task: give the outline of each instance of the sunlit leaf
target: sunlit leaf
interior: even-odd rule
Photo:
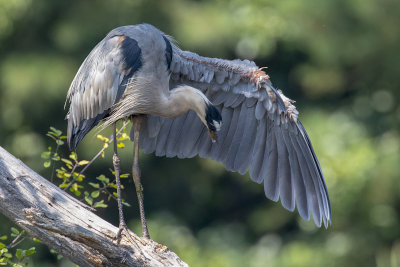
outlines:
[[[124,148],[125,146],[125,144],[121,142],[117,144],[117,147],[120,148]]]
[[[64,158],[63,158],[60,160],[67,164],[72,165],[74,164],[69,160]]]
[[[78,164],[81,166],[86,165],[90,162],[87,160],[81,160],[81,162],[80,160]]]
[[[71,152],[69,156],[70,159],[71,157],[71,159],[76,161],[77,160],[77,156],[75,152]]]

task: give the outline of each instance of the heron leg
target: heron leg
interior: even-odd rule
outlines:
[[[134,132],[134,151],[133,160],[132,173],[133,179],[135,186],[138,199],[142,228],[142,236],[146,238],[150,238],[145,217],[144,207],[143,200],[143,187],[140,180],[140,171],[138,162],[139,154],[139,138],[140,128],[143,116],[139,115],[134,117],[133,115],[132,120]]]
[[[119,213],[119,227],[116,238],[117,238],[118,243],[120,242],[121,238],[121,234],[124,229],[128,232],[128,236],[129,234],[128,229],[124,219],[122,206],[121,193],[120,172],[120,161],[118,157],[117,150],[116,129],[116,123],[114,123],[113,126],[113,139],[114,147],[113,162],[116,180],[118,198],[117,196],[117,200]]]

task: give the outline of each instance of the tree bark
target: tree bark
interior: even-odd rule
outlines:
[[[73,262],[81,266],[188,266],[179,257],[165,246],[148,239],[138,237],[135,233],[130,232],[132,238],[128,238],[124,231],[119,245],[115,239],[118,228],[105,221],[90,211],[88,207],[63,191],[32,170],[19,160],[0,147],[0,212],[7,216],[32,236],[37,238],[50,247]]]

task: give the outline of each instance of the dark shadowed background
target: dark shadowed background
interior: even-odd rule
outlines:
[[[169,1],[143,0],[94,1],[0,0],[0,145],[21,159],[32,168],[46,177],[50,176],[40,156],[53,142],[45,135],[50,125],[66,132],[64,102],[67,91],[77,69],[91,49],[112,29],[118,26],[146,22],[154,25],[175,38],[182,49],[193,51],[205,56],[228,58],[245,58],[253,60],[260,66],[267,66],[272,83],[296,102],[300,117],[310,136],[324,172],[333,208],[333,225],[328,229],[317,229],[312,222],[302,221],[297,213],[291,213],[264,197],[263,186],[253,183],[248,176],[225,171],[221,164],[209,160],[196,158],[184,160],[161,158],[142,154],[140,162],[145,193],[145,204],[151,236],[157,241],[166,245],[192,266],[361,266],[400,267],[400,145],[399,130],[400,112],[399,97],[400,75],[400,0],[334,0],[324,1],[306,0],[206,1],[173,0]],[[133,181],[124,178],[124,196],[132,207],[124,209],[130,227],[140,233],[139,215]],[[72,266],[67,260],[57,261],[44,245],[36,244],[38,252],[32,259],[31,266]],[[77,150],[80,158],[89,159],[102,147],[92,131]],[[87,172],[88,181],[103,173],[110,175],[111,151]],[[130,172],[132,157],[132,144],[120,151],[123,172]],[[108,209],[97,212],[100,216],[118,225],[117,207],[113,202]],[[8,233],[12,223],[1,214],[0,233]],[[30,247],[31,243],[27,242],[21,246]]]

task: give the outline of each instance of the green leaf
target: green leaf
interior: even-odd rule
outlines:
[[[56,141],[57,139],[55,134],[50,132],[49,132],[45,135],[51,138]]]
[[[50,130],[55,134],[58,136],[61,136],[62,135],[62,131],[57,129],[53,127],[50,127]]]
[[[100,194],[100,193],[97,189],[95,192],[94,190],[91,194],[92,199],[93,198],[97,198]]]
[[[78,185],[79,184],[75,183],[70,187],[74,190],[78,190]]]
[[[60,160],[60,156],[59,155],[55,153],[52,157],[51,159],[55,161],[59,161]]]
[[[84,178],[85,176],[82,174],[80,174],[77,179],[78,182],[81,182]]]
[[[116,197],[118,197],[118,194],[115,192],[113,192],[113,195]]]
[[[15,254],[18,259],[20,259],[25,256],[25,251],[21,249],[17,249]]]
[[[97,183],[95,183],[89,182],[89,186],[90,185],[93,187],[98,189],[99,187],[100,189],[100,185]]]
[[[7,252],[7,253],[2,254],[5,256],[3,257],[5,257],[9,259],[10,259],[14,256],[12,254]]]
[[[84,195],[87,196],[89,196],[89,192],[88,191],[84,191]]]
[[[95,179],[99,179],[97,180],[107,183],[109,183],[109,178],[108,178],[104,175],[103,174],[99,176]]]
[[[74,164],[69,160],[64,158],[63,158],[60,160],[67,164],[72,165]]]
[[[94,204],[93,203],[93,199],[89,196],[85,196],[85,201],[90,205]]]
[[[31,247],[30,249],[26,250],[26,254],[25,252],[26,256],[29,256],[35,254],[36,250],[35,252],[35,247]]]
[[[75,183],[70,187],[70,191],[74,193],[76,196],[80,196],[81,194],[80,190],[79,192],[79,187],[83,187],[81,186],[80,186],[76,183]]]
[[[2,249],[6,247],[6,245],[4,243],[0,242],[0,249]]]
[[[19,230],[14,227],[11,227],[11,229],[12,233],[16,235],[20,234]]]
[[[45,159],[49,159],[51,154],[51,152],[49,151],[45,151],[41,153],[41,158]]]
[[[122,204],[128,207],[131,207],[131,205],[123,200],[122,199]]]
[[[90,162],[86,160],[81,160],[81,162],[80,160],[78,164],[81,166],[86,165]]]
[[[4,235],[0,237],[0,240],[6,240],[8,238],[7,235]]]
[[[60,146],[64,145],[64,141],[58,139],[57,141],[56,139],[56,144]]]
[[[121,142],[117,144],[117,147],[120,148],[124,148],[125,146],[125,144]]]
[[[50,167],[51,163],[51,161],[50,160],[46,160],[43,165],[44,165],[45,169],[46,168]]]
[[[95,208],[106,208],[108,205],[104,203],[104,200],[100,200],[102,201],[95,202],[94,207]]]
[[[42,242],[38,239],[34,237],[32,240],[35,242],[40,243]]]

